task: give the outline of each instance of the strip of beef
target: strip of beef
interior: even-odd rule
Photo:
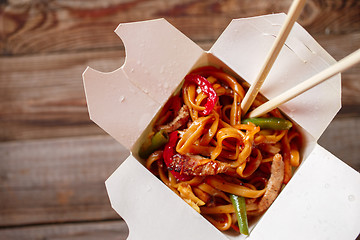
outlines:
[[[284,163],[281,155],[280,154],[276,154],[273,158],[271,169],[271,175],[266,187],[266,190],[263,196],[258,205],[258,212],[260,213],[264,212],[267,208],[269,208],[278,195],[280,191],[283,182],[284,176]]]
[[[158,130],[164,130],[168,133],[172,132],[180,128],[186,124],[189,118],[189,111],[188,107],[184,104],[180,109],[176,117],[169,123],[165,125],[162,125],[158,127]]]
[[[214,175],[225,172],[229,170],[229,165],[218,161],[205,158],[199,155],[194,155],[188,154],[184,155],[178,154],[173,155],[173,161],[169,167],[175,171],[189,175],[196,176],[201,176]]]

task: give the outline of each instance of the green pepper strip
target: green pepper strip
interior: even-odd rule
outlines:
[[[238,223],[240,233],[245,235],[249,235],[248,224],[246,209],[245,198],[241,196],[233,195],[235,194],[230,194],[230,198],[235,210],[236,215]]]
[[[291,128],[292,127],[292,123],[289,121],[285,119],[273,117],[269,117],[271,118],[251,118],[245,119],[241,122],[244,124],[248,124],[246,123],[250,122],[254,123],[256,126],[260,126],[261,129],[281,130],[287,130]]]
[[[150,141],[145,142],[140,149],[139,154],[140,157],[146,159],[156,150],[163,146],[164,145],[169,141],[169,137],[167,133],[163,130],[160,130],[160,131],[154,134]]]

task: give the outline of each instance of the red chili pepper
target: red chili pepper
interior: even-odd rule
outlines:
[[[195,74],[190,74],[185,77],[185,81],[188,81],[196,84],[199,85],[202,91],[203,92],[207,95],[208,95],[207,101],[205,105],[205,110],[204,110],[200,113],[205,116],[209,114],[210,114],[216,103],[218,98],[216,92],[212,86],[212,85],[205,77]]]
[[[171,168],[171,164],[173,161],[173,157],[176,153],[175,149],[178,138],[178,133],[176,130],[169,135],[169,140],[167,144],[165,145],[163,153],[163,155],[164,161],[169,170]],[[171,169],[170,171],[174,176],[177,179],[183,181],[187,181],[191,179],[192,177],[188,175],[186,175],[180,172],[174,171],[176,170]]]

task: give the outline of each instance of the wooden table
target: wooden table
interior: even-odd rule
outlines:
[[[124,60],[124,48],[121,41],[113,32],[119,23],[164,17],[207,51],[232,19],[279,12],[287,12],[291,1],[261,0],[225,1],[175,0],[122,0],[84,1],[67,0],[19,1],[3,0],[0,4],[0,213],[0,239],[126,239],[128,232],[125,222],[111,209],[104,185],[105,180],[127,156],[128,152],[120,145],[89,120],[84,94],[81,74],[88,65],[100,71],[112,71],[121,66]],[[360,47],[360,0],[309,0],[299,21],[332,56],[338,60]],[[360,170],[360,91],[360,65],[342,74],[342,109],[320,139],[320,144],[357,170]]]

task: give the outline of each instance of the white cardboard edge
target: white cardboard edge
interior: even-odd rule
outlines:
[[[262,218],[253,231],[249,239],[255,240],[264,239],[291,239],[295,240],[312,239],[332,239],[336,240],[341,239],[356,239],[360,230],[360,174],[351,168],[342,161],[320,146],[316,145],[312,153],[303,163],[301,167]]]
[[[355,239],[359,232],[360,226],[360,174],[349,167],[322,147],[316,144],[313,150],[289,183],[253,229],[248,239],[258,240],[263,239],[275,239],[279,240],[298,239]],[[127,222],[130,234],[128,239],[228,239],[237,240],[244,239],[246,236],[224,234],[220,232],[159,180],[152,175],[147,169],[132,156],[129,156],[127,160],[112,174],[106,182],[107,189],[112,206]]]
[[[151,121],[160,108],[172,94],[189,70],[200,57],[204,51],[197,45],[164,19],[120,24],[115,32],[123,41],[126,53],[125,63],[118,69],[109,73],[102,73],[88,67],[83,74],[83,79],[90,118],[118,141],[130,150],[146,127]]]
[[[123,69],[128,78],[133,84],[146,93],[157,102],[161,104],[165,103],[172,92],[176,89],[183,78],[192,66],[202,54],[203,50],[196,44],[167,21],[164,18],[146,21],[120,24],[114,32],[122,39],[125,47],[126,57]]]
[[[111,73],[102,73],[88,67],[83,74],[85,92],[90,118],[98,125],[129,150],[133,144],[140,136],[144,128],[148,123],[154,117],[156,112],[160,109],[161,105],[156,102],[145,93],[141,91],[129,81],[121,68]],[[132,103],[132,109],[129,109],[129,103]]]
[[[207,240],[212,239],[225,240],[226,237],[166,186],[159,180],[131,155],[125,161],[106,181],[106,186],[112,206],[125,220],[129,228],[129,235],[128,239],[155,239],[159,240],[176,239],[192,239]]]
[[[286,17],[286,14],[272,14],[269,15],[232,20],[230,24],[221,35],[210,50],[216,56],[226,64],[245,80],[251,84],[255,80],[260,69]],[[296,22],[260,91],[266,98],[271,99],[313,76],[317,73],[336,62],[313,38],[307,31]],[[339,74],[284,104],[278,107],[287,115],[304,128],[317,140],[330,123],[341,107],[341,75]]]

